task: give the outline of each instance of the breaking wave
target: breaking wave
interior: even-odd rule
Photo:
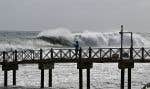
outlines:
[[[58,44],[64,46],[68,46],[73,47],[74,43],[76,42],[74,41],[78,41],[80,45],[80,46],[85,47],[91,46],[94,47],[120,47],[120,36],[119,32],[98,32],[86,31],[74,33],[67,29],[63,28],[59,28],[55,29],[52,29],[43,31],[38,34],[37,38],[50,43],[53,44]],[[138,47],[141,46],[147,46],[145,45],[149,42],[146,39],[138,34],[135,34],[134,32],[133,37],[134,46]],[[131,42],[130,41],[130,34],[124,34],[124,41],[123,43],[125,47],[126,47],[130,46]]]
[[[10,50],[15,49],[19,50],[26,49],[40,49],[40,48],[44,49],[48,49],[52,47],[74,47],[75,41],[78,41],[80,46],[83,47],[90,47],[88,46],[95,47],[120,47],[120,36],[119,32],[94,32],[90,31],[76,32],[71,32],[71,30],[63,28],[58,28],[56,29],[52,29],[39,32],[0,32],[0,50]],[[134,47],[149,47],[150,43],[147,39],[146,37],[150,38],[149,37],[149,34],[145,34],[135,33],[133,35]],[[126,34],[125,36],[124,34],[124,47],[129,47],[130,45],[130,34]]]

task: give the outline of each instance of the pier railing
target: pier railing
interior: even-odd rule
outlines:
[[[15,55],[16,53],[17,62],[26,61],[32,60],[32,61],[36,60],[40,60],[40,56],[42,56],[42,60],[52,60],[56,62],[61,62],[67,60],[69,62],[70,59],[70,62],[76,62],[76,60],[79,56],[79,52],[75,49],[71,48],[65,49],[59,48],[61,49],[50,48],[52,49],[44,50],[26,50],[16,51],[18,50],[12,51],[1,51],[0,54],[0,63],[4,62],[6,60],[8,62],[13,62],[15,59]],[[100,62],[103,61],[104,63],[106,59],[108,63],[109,62],[117,62],[118,59],[119,61],[120,55],[120,48],[83,48],[81,54],[81,58],[86,59],[90,58],[89,57],[90,54],[91,56],[90,55],[91,62],[93,59],[93,62]],[[135,62],[149,62],[150,60],[150,48],[134,48],[131,50],[130,48],[123,48],[123,50],[124,58],[126,59],[130,58],[130,52],[132,51],[133,53],[133,60],[135,60]],[[5,55],[5,60],[4,58]]]

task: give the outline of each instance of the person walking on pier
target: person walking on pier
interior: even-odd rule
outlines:
[[[79,42],[77,40],[74,45],[75,49],[75,53],[77,56],[79,49]]]
[[[79,49],[79,43],[80,42],[76,41],[75,45],[74,45],[76,49]]]

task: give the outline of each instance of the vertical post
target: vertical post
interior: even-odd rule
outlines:
[[[49,69],[49,87],[52,87],[52,69]],[[51,47],[51,59],[53,59],[53,49]]]
[[[44,88],[44,69],[41,69],[41,88]]]
[[[83,80],[82,82],[83,78],[82,69],[79,69],[79,89],[83,89]]]
[[[110,50],[110,58],[111,60],[112,52],[112,48],[108,49]]]
[[[122,56],[123,52],[123,25],[121,25],[121,33],[120,31],[121,37],[121,44],[120,55],[120,59],[123,60]],[[124,81],[125,69],[121,69],[121,89],[124,89]]]
[[[49,69],[49,87],[52,87],[52,69]]]
[[[16,85],[16,70],[13,70],[13,85]],[[15,50],[14,55],[14,61],[16,64],[17,60],[17,50]]]
[[[16,85],[16,70],[13,70],[13,85]]]
[[[83,74],[82,69],[79,69],[79,89],[83,89]],[[79,65],[81,63],[82,51],[81,47],[79,50]]]
[[[128,60],[133,60],[133,35],[131,31],[131,42],[130,55],[130,59]],[[131,68],[128,68],[128,89],[131,89]]]
[[[87,89],[90,89],[90,68],[88,68],[87,71]],[[91,63],[92,50],[90,46],[89,48],[89,57],[88,62]]]
[[[93,48],[89,47],[89,61],[92,55],[92,49]]]
[[[6,70],[4,70],[4,87],[7,87],[7,82],[8,78],[7,80],[8,76],[8,71]]]
[[[87,71],[87,89],[90,89],[90,68],[88,68]]]
[[[133,33],[131,31],[131,48],[133,48]]]
[[[131,42],[130,55],[130,60],[133,60],[133,42],[132,31],[131,34]]]
[[[131,89],[131,68],[128,68],[128,89]]]
[[[100,53],[100,61],[102,61],[102,49],[101,48],[99,49]]]
[[[41,69],[41,88],[44,88],[44,69]],[[42,60],[42,49],[40,49],[40,60]],[[43,67],[43,64],[42,65]]]
[[[144,47],[140,48],[142,49],[142,58],[144,61]]]
[[[35,55],[35,51],[33,50],[31,50],[31,54],[33,57],[32,56],[33,60],[35,60],[35,56],[33,55]]]
[[[60,58],[62,58],[63,54],[62,56],[62,49],[59,49],[60,54]]]
[[[128,68],[128,89],[131,89],[131,68]],[[129,61],[132,60],[133,60],[133,51],[132,40],[131,42],[130,54],[130,58]]]
[[[8,78],[7,80],[8,76],[8,71],[6,70],[4,70],[4,87],[7,87],[7,82]],[[7,63],[7,59],[6,61],[5,56],[6,52],[4,50],[3,55],[3,60],[4,64]]]
[[[121,69],[121,89],[124,89],[124,79],[125,69]]]
[[[50,52],[51,50],[51,59],[53,59],[53,48],[51,48]]]
[[[71,53],[71,49],[69,49],[69,58],[73,57],[72,56]]]
[[[121,37],[121,43],[120,56],[121,61],[123,58],[122,59],[123,49],[123,25],[121,25],[121,33],[120,31]]]

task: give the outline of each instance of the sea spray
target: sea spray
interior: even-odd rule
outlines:
[[[52,29],[46,30],[39,32],[40,31],[34,32],[30,31],[26,32],[22,31],[12,32],[0,32],[0,50],[10,50],[15,49],[19,50],[26,49],[41,49],[39,48],[45,49],[49,49],[52,47],[57,47],[55,48],[62,47],[74,47],[75,41],[79,41],[80,46],[83,47],[90,47],[88,46],[95,47],[120,47],[120,36],[119,32],[98,32],[88,31],[76,32],[72,32],[71,30],[63,28],[55,28],[57,29]],[[139,34],[134,33],[133,35],[134,47],[148,47],[150,46],[150,42],[147,40],[146,40],[149,36],[149,34],[144,34],[144,38],[142,33],[137,33]],[[130,34],[124,34],[124,47],[130,47]]]
[[[85,31],[76,33],[72,33],[70,30],[62,28],[57,28],[59,29],[52,29],[43,31],[36,37],[42,40],[46,41],[53,44],[60,44],[60,45],[73,47],[73,44],[76,42],[74,41],[79,41],[79,44],[84,47],[92,46],[93,47],[120,47],[120,36],[119,32],[99,32]],[[134,33],[133,37],[134,47],[142,47],[147,45],[145,44],[149,42],[144,38],[138,34],[136,34]],[[130,37],[131,38],[130,34],[124,34],[124,41],[123,43],[125,47],[130,47],[131,42],[130,39],[131,41]]]

